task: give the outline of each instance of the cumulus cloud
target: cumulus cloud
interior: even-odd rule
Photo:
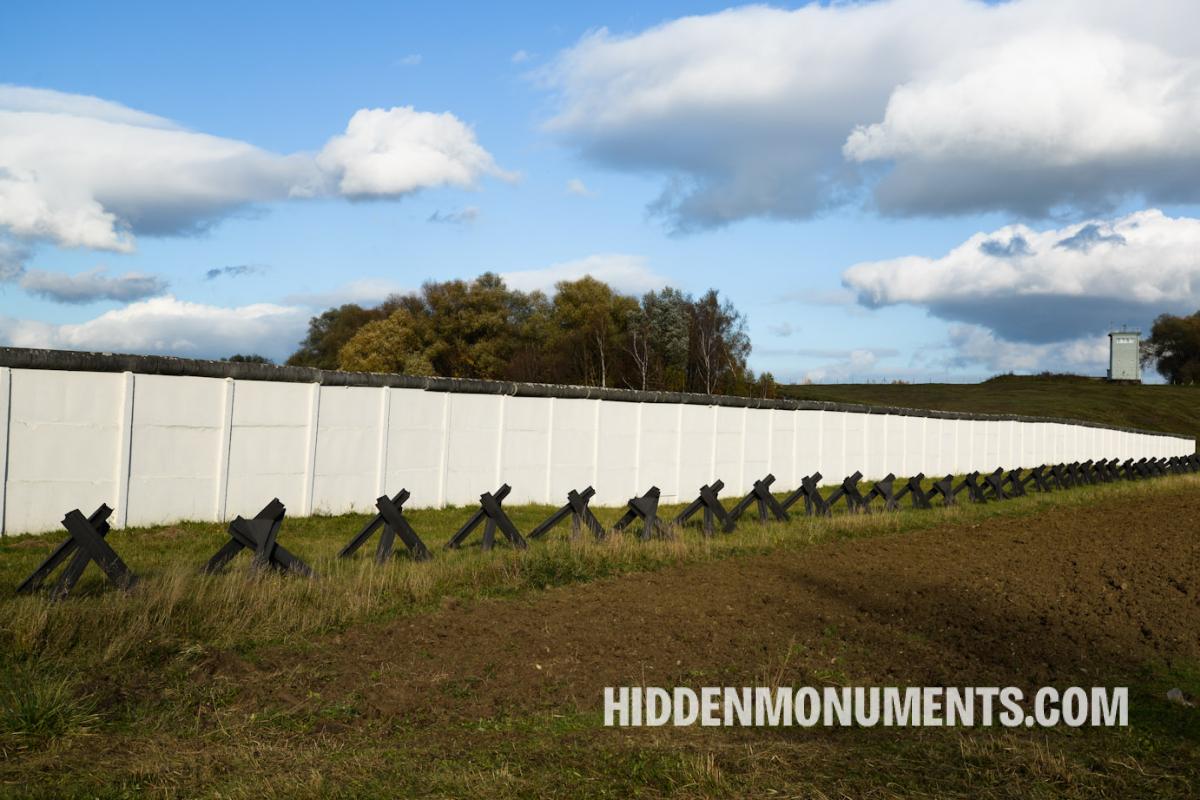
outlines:
[[[278,359],[289,354],[304,334],[309,314],[308,309],[268,304],[256,304],[238,307],[218,307],[182,301],[169,295],[137,302],[81,323],[55,324],[0,316],[0,341],[9,346],[173,355],[204,358],[220,358],[236,352],[254,352]]]
[[[387,109],[361,109],[353,115],[344,134],[333,137],[316,157],[316,164],[334,180],[340,193],[351,198],[399,196],[423,188],[441,186],[474,187],[482,176],[489,175],[510,179],[510,175],[499,168],[489,153],[478,144],[471,128],[449,113],[437,114],[417,111],[410,106]]]
[[[937,362],[948,369],[976,368],[980,366],[993,373],[1029,373],[1046,371],[1082,374],[1103,374],[1108,359],[1108,340],[1102,336],[1087,336],[1061,342],[1045,343],[1015,342],[998,337],[994,332],[982,326],[965,324],[952,324],[949,329],[948,345],[949,354]]]
[[[861,382],[872,378],[881,357],[886,357],[895,353],[883,353],[868,349],[854,349],[841,354],[826,356],[834,359],[825,365],[805,371],[802,376],[802,382],[821,383],[842,383]]]
[[[1144,210],[1110,221],[1093,221],[1040,232],[1018,224],[990,233],[978,233],[940,258],[914,256],[856,264],[843,272],[843,283],[868,308],[905,304],[926,308],[933,316],[987,328],[1007,341],[1031,343],[1059,342],[1090,334],[1103,333],[1110,325],[1123,323],[1144,324],[1161,312],[1190,312],[1200,306],[1200,219],[1168,216],[1158,210]],[[985,247],[988,242],[1001,242],[997,249]],[[1018,248],[1010,246],[1017,238],[1025,243]]]
[[[259,203],[334,194],[352,197],[396,197],[425,188],[444,186],[474,186],[483,175],[503,174],[466,125],[449,113],[426,113],[406,107],[357,111],[343,134],[331,138],[317,155],[274,153],[241,141],[187,130],[172,121],[97,98],[32,88],[0,85],[0,231],[26,241],[47,241],[62,246],[128,252],[134,248],[136,236],[186,234],[202,230],[228,215]]]
[[[558,104],[546,128],[592,160],[617,169],[662,174],[663,192],[650,205],[681,229],[717,225],[748,217],[804,218],[871,193],[879,209],[892,214],[940,214],[1002,209],[1032,216],[1063,208],[1095,213],[1131,196],[1162,202],[1200,200],[1200,140],[1190,134],[1200,122],[1200,55],[1185,32],[1200,27],[1200,5],[1161,0],[1139,3],[1136,15],[1120,0],[1015,0],[997,5],[965,0],[893,0],[889,2],[812,4],[793,10],[754,6],[682,18],[634,34],[591,32],[538,73]]]
[[[545,268],[505,272],[501,276],[510,288],[525,291],[539,290],[549,292],[553,291],[555,284],[561,281],[572,281],[589,276],[606,283],[618,291],[637,294],[660,289],[669,284],[667,279],[654,273],[647,265],[644,257],[624,254],[599,254],[576,260],[555,264]]]
[[[470,225],[477,221],[480,215],[479,207],[469,206],[459,210],[444,213],[439,210],[434,212],[427,218],[427,222],[433,223],[459,225]]]
[[[105,300],[129,302],[164,294],[169,286],[161,277],[143,273],[131,272],[118,276],[108,276],[104,267],[97,268],[73,275],[32,269],[24,272],[17,283],[27,292],[56,302],[72,304],[84,304]]]

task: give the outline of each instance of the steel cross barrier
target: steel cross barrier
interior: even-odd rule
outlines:
[[[864,510],[870,512],[870,504],[876,496],[883,500],[883,510],[888,511],[894,511],[898,509],[898,499],[895,493],[894,483],[896,479],[894,473],[888,473],[888,475],[873,484],[872,488],[864,495],[862,503]]]
[[[1020,497],[1026,495],[1025,484],[1022,478],[1021,474],[1023,470],[1020,467],[1006,472],[1003,483],[1008,487],[1008,492],[1010,497]]]
[[[737,503],[729,512],[730,519],[736,522],[751,505],[756,505],[759,522],[765,524],[771,515],[778,521],[787,521],[789,517],[786,510],[774,496],[770,488],[777,478],[772,474],[768,473],[764,478],[755,481],[750,492]]]
[[[581,493],[573,489],[568,492],[567,503],[531,531],[528,538],[532,540],[540,538],[570,515],[572,523],[572,538],[577,538],[585,526],[598,542],[605,537],[604,528],[589,507],[590,500],[595,494],[594,488],[589,486]]]
[[[1072,485],[1069,474],[1067,473],[1065,464],[1060,463],[1051,466],[1050,471],[1051,479],[1056,488],[1061,490],[1070,489]]]
[[[820,472],[816,472],[811,475],[802,478],[800,487],[784,499],[780,505],[785,512],[803,498],[806,516],[816,515],[827,516],[831,514],[830,504],[822,495],[819,488],[823,476]]]
[[[376,549],[375,558],[376,563],[383,564],[392,556],[397,535],[406,546],[413,560],[420,561],[431,559],[431,553],[403,515],[403,505],[411,495],[407,490],[402,488],[397,494],[390,498],[385,495],[376,499],[376,507],[379,511],[338,553],[338,558],[345,558],[351,555],[365,543],[375,531],[382,528]]]
[[[911,495],[912,501],[912,507],[916,509],[928,509],[932,508],[931,501],[931,493],[927,492],[923,489],[923,483],[925,479],[924,473],[919,473],[915,476],[910,476],[906,483],[895,495],[895,499],[899,501],[907,494]]]
[[[228,527],[230,539],[210,559],[202,570],[206,575],[221,571],[243,548],[253,551],[253,566],[256,570],[270,568],[285,572],[292,572],[308,577],[315,577],[314,573],[308,565],[277,542],[278,535],[286,510],[278,498],[274,498],[253,518],[248,520],[238,515]]]
[[[935,496],[940,495],[943,500],[943,506],[953,506],[957,505],[957,495],[967,487],[966,481],[954,488],[953,479],[953,475],[948,474],[941,479],[934,481],[931,489],[928,494],[930,501]]]
[[[1005,479],[1003,468],[998,468],[984,477],[984,483],[983,492],[990,490],[995,500],[1006,500],[1010,498],[1004,487]]]
[[[715,533],[715,521],[720,522],[722,532],[729,533],[736,528],[736,520],[726,510],[718,497],[719,493],[724,487],[724,482],[719,479],[710,485],[705,485],[700,488],[698,497],[694,500],[673,520],[672,525],[683,527],[698,511],[703,511],[702,522],[702,532],[709,537]]]
[[[67,512],[62,522],[69,535],[17,588],[18,593],[36,592],[62,563],[70,559],[49,593],[55,598],[64,598],[77,583],[89,562],[95,561],[111,583],[119,588],[127,590],[133,587],[138,580],[104,538],[110,530],[107,520],[113,511],[103,503],[86,519],[78,509]]]
[[[1030,485],[1039,492],[1046,493],[1053,491],[1049,478],[1045,475],[1046,465],[1040,465],[1029,470],[1028,472],[1021,480],[1022,491],[1027,493]]]
[[[1102,460],[1102,479],[1105,482],[1112,482],[1119,481],[1122,477],[1120,472],[1119,463],[1116,458]]]
[[[864,499],[857,485],[863,478],[861,471],[857,471],[850,476],[844,478],[840,485],[834,489],[827,500],[828,506],[832,508],[839,500],[845,498],[845,503],[850,513],[869,513],[869,509],[864,506]]]
[[[527,543],[505,512],[501,504],[511,491],[511,486],[504,484],[493,494],[485,492],[480,497],[480,507],[472,516],[451,538],[445,545],[445,549],[457,549],[480,523],[485,523],[481,546],[484,551],[491,550],[494,545],[496,528],[501,531],[513,547],[520,549],[527,549]]]
[[[1119,466],[1119,471],[1121,478],[1128,481],[1132,481],[1136,479],[1136,472],[1134,468],[1134,463],[1133,459],[1128,459]]]
[[[977,503],[986,503],[987,499],[984,492],[984,487],[979,484],[980,473],[976,471],[966,474],[963,480],[955,490],[955,494],[957,494],[965,489],[970,500]]]
[[[634,521],[639,518],[643,521],[643,527],[639,536],[640,540],[647,540],[654,536],[669,536],[669,530],[659,519],[657,514],[660,497],[660,489],[656,486],[652,486],[643,496],[631,498],[627,503],[628,509],[613,527],[613,531],[622,531]]]

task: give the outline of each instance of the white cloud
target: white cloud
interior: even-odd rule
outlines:
[[[46,90],[0,85],[0,231],[25,240],[44,240],[63,246],[127,252],[134,248],[136,236],[184,234],[200,230],[248,205],[328,194],[356,197],[397,197],[420,189],[447,185],[470,187],[486,174],[503,175],[466,125],[450,114],[419,112],[410,107],[359,110],[351,119],[344,134],[332,137],[317,156],[275,154],[241,141],[186,130],[172,122],[101,99]]]
[[[207,358],[222,358],[237,352],[253,352],[280,359],[291,352],[304,334],[309,314],[308,309],[268,304],[256,304],[238,307],[218,307],[182,301],[169,295],[133,303],[82,323],[60,325],[0,316],[0,341],[9,346],[174,355]]]
[[[1151,201],[1200,200],[1200,140],[1190,134],[1200,121],[1200,55],[1187,32],[1200,27],[1200,4],[1160,0],[1141,2],[1135,15],[1119,0],[1018,0],[993,5],[967,0],[894,0],[890,2],[811,4],[795,10],[753,6],[675,20],[632,35],[591,32],[540,72],[542,83],[556,94],[559,108],[546,127],[590,159],[615,168],[663,174],[666,187],[652,206],[682,228],[717,225],[750,216],[800,218],[862,197],[863,188],[873,188],[880,207],[891,213],[955,213],[987,208],[1037,214],[1056,207],[1102,209],[1124,197],[1146,195]]]
[[[537,290],[551,292],[557,282],[577,280],[589,275],[621,292],[639,294],[648,291],[661,289],[669,283],[667,279],[654,273],[647,265],[643,257],[623,254],[598,254],[576,260],[555,264],[545,268],[515,271],[502,273],[501,277],[510,288],[525,291]]]
[[[1106,336],[1087,336],[1062,342],[1040,344],[1008,341],[998,337],[991,331],[981,326],[965,324],[953,324],[949,330],[950,354],[940,362],[948,369],[970,368],[981,366],[993,373],[1035,373],[1047,371],[1080,374],[1103,375],[1108,356],[1108,341]]]
[[[940,258],[913,256],[856,264],[843,273],[843,285],[856,292],[860,303],[869,307],[903,304],[918,306],[943,319],[985,326],[1009,341],[1054,342],[1106,331],[1112,324],[1145,324],[1160,312],[1191,312],[1200,306],[1200,219],[1170,217],[1157,210],[1146,210],[1110,221],[1096,220],[1041,232],[1018,224],[989,233],[977,233]]]
[[[483,175],[510,177],[495,164],[491,155],[477,143],[473,131],[452,114],[420,112],[409,106],[387,109],[361,109],[353,115],[344,134],[333,137],[317,156],[316,161],[322,170],[334,177],[339,193],[351,197],[397,196],[423,188],[448,185],[471,189]]]
[[[364,278],[351,281],[328,291],[307,293],[292,294],[285,297],[284,302],[316,309],[324,309],[350,303],[354,303],[366,306],[376,306],[393,294],[408,294],[412,292],[412,288],[403,286],[384,278]]]
[[[398,60],[398,64],[404,66],[413,66],[420,65],[423,59],[421,54],[409,54]]]
[[[802,382],[821,383],[839,383],[860,382],[871,376],[875,369],[880,357],[874,350],[857,349],[849,352],[844,356],[827,365],[808,370],[802,375]]]
[[[512,64],[519,64],[527,62],[532,58],[532,55],[522,48],[511,55],[510,60]]]
[[[142,273],[130,272],[119,276],[109,277],[102,266],[74,275],[37,270],[26,270],[17,283],[28,292],[60,303],[83,304],[104,300],[128,302],[164,294],[168,287],[167,282],[158,276]]]
[[[570,194],[578,196],[592,196],[593,193],[580,178],[572,178],[566,182],[566,191]]]
[[[769,324],[767,327],[768,332],[774,336],[787,338],[791,336],[795,330],[791,324],[785,321],[775,324]]]

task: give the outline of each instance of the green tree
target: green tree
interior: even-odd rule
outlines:
[[[630,385],[640,389],[681,390],[685,387],[689,346],[691,298],[675,289],[668,287],[660,291],[647,292],[636,307],[628,312],[626,325],[627,337],[626,351],[629,355],[633,377]]]
[[[745,319],[727,299],[722,302],[716,289],[710,289],[691,307],[691,327],[689,367],[692,388],[703,393],[734,392],[745,391],[746,360],[751,350],[750,340],[745,330]]]
[[[267,357],[257,354],[234,354],[223,360],[234,363],[248,363],[273,365],[274,361]]]
[[[1200,310],[1189,316],[1160,315],[1153,324],[1150,337],[1142,343],[1142,363],[1154,362],[1158,372],[1172,384],[1200,384]]]
[[[568,379],[572,382],[587,385],[609,386],[618,382],[624,373],[622,359],[629,316],[639,306],[634,298],[618,294],[606,284],[589,276],[577,280],[558,282],[552,304],[552,318],[556,332],[556,343],[560,353],[570,354],[571,373]]]
[[[540,293],[527,294],[509,290],[497,274],[485,273],[472,281],[426,282],[417,296],[400,298],[394,311],[384,320],[376,320],[362,327],[340,350],[339,363],[341,369],[395,372],[421,370],[416,373],[468,378],[509,379],[517,355],[528,352],[534,340],[534,323],[546,315],[546,300]]]
[[[287,365],[316,367],[324,369],[338,369],[339,350],[365,325],[373,321],[384,319],[396,308],[401,298],[394,296],[387,299],[378,307],[365,308],[357,304],[346,304],[329,309],[310,319],[307,333],[298,350],[287,359]]]

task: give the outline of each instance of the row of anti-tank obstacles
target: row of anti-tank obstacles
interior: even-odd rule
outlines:
[[[1189,456],[1121,461],[1110,459],[1005,471],[1002,467],[987,475],[972,471],[956,484],[952,474],[934,482],[926,491],[924,474],[918,474],[897,487],[894,474],[875,482],[865,494],[858,488],[863,475],[856,471],[824,496],[819,488],[823,477],[819,472],[801,479],[801,486],[780,500],[771,492],[775,477],[768,473],[734,506],[727,510],[718,495],[725,485],[720,480],[700,488],[698,496],[667,524],[658,517],[660,490],[656,487],[628,501],[626,512],[611,528],[621,532],[640,519],[640,539],[667,536],[702,511],[701,529],[706,536],[733,532],[739,519],[754,506],[760,523],[789,520],[789,509],[802,501],[806,515],[829,516],[840,500],[850,513],[871,513],[877,504],[882,511],[896,511],[907,495],[913,508],[930,509],[939,498],[943,506],[954,506],[962,493],[972,502],[983,503],[1026,495],[1029,491],[1048,492],[1092,484],[1139,480],[1169,475],[1200,472],[1200,453]],[[78,581],[89,562],[95,561],[112,584],[128,590],[138,579],[105,540],[112,509],[103,504],[88,518],[77,509],[67,513],[62,523],[70,535],[16,590],[22,594],[39,590],[61,564],[68,562],[50,591],[53,597],[65,597]],[[286,507],[276,497],[250,520],[239,516],[229,526],[229,540],[209,559],[202,572],[218,573],[243,549],[252,551],[254,568],[267,568],[316,577],[308,565],[277,542]],[[380,530],[374,561],[384,563],[392,557],[397,536],[417,562],[431,559],[431,554],[402,511],[411,493],[403,489],[395,495],[376,499],[377,514],[338,552],[341,559],[350,556]],[[512,488],[504,483],[497,492],[481,494],[480,506],[444,547],[459,548],[482,523],[482,549],[491,550],[498,529],[514,548],[525,549],[529,544],[501,506]],[[570,516],[573,537],[578,537],[585,528],[599,541],[608,533],[588,506],[596,491],[590,486],[583,491],[569,490],[566,503],[530,532],[527,539],[539,539]]]

